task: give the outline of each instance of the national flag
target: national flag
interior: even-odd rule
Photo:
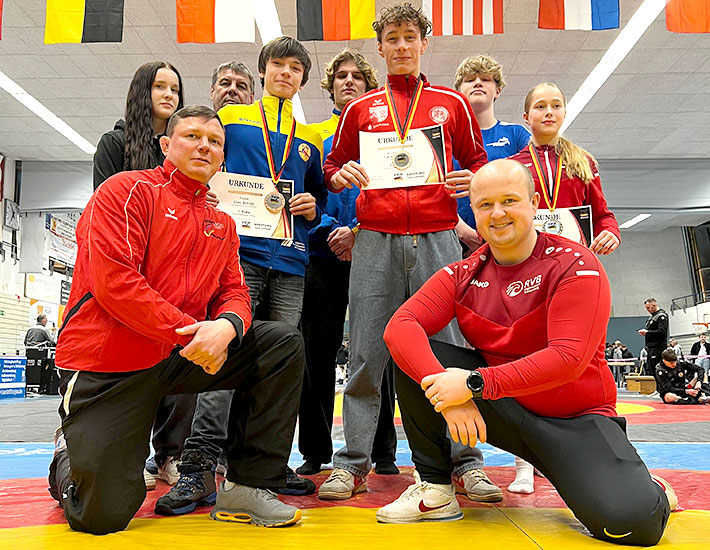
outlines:
[[[124,0],[47,0],[45,32],[44,42],[48,44],[63,43],[122,42]]]
[[[375,19],[375,0],[297,0],[297,36],[299,40],[308,40],[329,41],[363,39],[373,38],[376,36],[371,24]]]
[[[0,40],[2,37],[2,16],[3,0],[0,0]]]
[[[453,35],[472,35],[495,34],[503,33],[503,0],[423,0],[423,10],[432,22],[433,26],[432,35],[436,36]]]
[[[255,20],[251,0],[176,0],[177,38],[178,43],[191,42],[196,43],[255,42]]]
[[[672,32],[683,33],[706,33],[710,32],[710,2],[707,0],[667,0],[666,5],[666,29]]]
[[[619,28],[619,0],[539,0],[539,20],[538,27],[542,29],[590,30],[602,30]]]

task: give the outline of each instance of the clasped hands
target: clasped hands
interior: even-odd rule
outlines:
[[[475,448],[477,439],[484,443],[487,438],[485,422],[477,407],[472,399],[472,394],[466,383],[470,371],[457,368],[448,368],[443,372],[427,376],[422,379],[421,386],[435,410],[444,416],[453,440]]]

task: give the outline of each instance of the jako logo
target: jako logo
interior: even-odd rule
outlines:
[[[523,289],[523,283],[520,281],[515,281],[508,286],[506,290],[506,294],[511,297],[514,297],[521,293]]]
[[[487,281],[478,281],[478,280],[474,278],[472,280],[470,284],[474,285],[480,288],[484,288],[488,287],[490,283]]]

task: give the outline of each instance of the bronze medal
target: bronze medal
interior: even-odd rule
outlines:
[[[278,213],[284,208],[285,204],[285,198],[282,194],[277,191],[273,191],[266,196],[264,200],[266,209],[270,212],[274,214]]]
[[[563,230],[563,226],[560,220],[554,219],[549,219],[551,220],[546,220],[543,224],[542,228],[544,232],[557,235],[561,235]]]
[[[412,161],[412,157],[408,152],[404,151],[400,151],[393,156],[392,162],[395,168],[403,171],[407,169],[411,165]]]

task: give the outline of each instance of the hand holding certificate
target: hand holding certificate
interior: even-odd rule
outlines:
[[[293,216],[289,202],[293,193],[293,182],[289,180],[281,180],[275,185],[271,179],[224,172],[217,172],[210,182],[210,187],[219,199],[219,208],[228,214],[235,220],[238,234],[255,237],[287,240],[293,238]]]

